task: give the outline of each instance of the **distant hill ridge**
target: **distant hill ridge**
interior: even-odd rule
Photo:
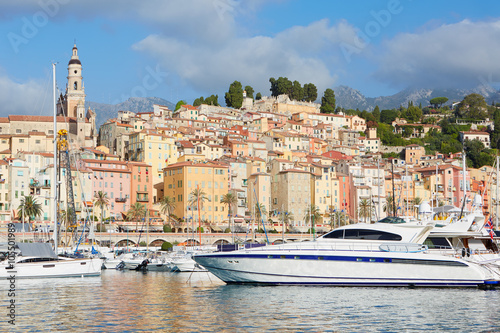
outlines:
[[[476,93],[483,95],[489,104],[493,101],[500,102],[500,92],[491,87],[485,86],[479,86],[473,89],[406,89],[390,96],[370,97],[366,97],[358,90],[345,86],[339,86],[334,89],[336,100],[336,105],[348,109],[355,109],[372,111],[377,104],[381,110],[386,109],[398,108],[400,105],[407,106],[411,100],[417,106],[421,103],[423,107],[429,105],[430,99],[437,97],[447,97],[449,100],[448,104],[461,101],[467,94]]]
[[[91,107],[90,108],[95,110],[97,114],[96,125],[98,129],[103,123],[109,119],[117,117],[117,111],[131,111],[136,113],[141,112],[153,112],[153,105],[156,104],[168,106],[172,111],[176,105],[167,100],[161,98],[155,97],[132,97],[127,100],[123,102],[116,104],[110,104],[100,103],[89,101],[86,102],[86,108]]]

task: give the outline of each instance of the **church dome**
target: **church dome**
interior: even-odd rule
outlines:
[[[81,65],[81,63],[79,59],[71,59],[68,64],[69,65],[76,64]]]

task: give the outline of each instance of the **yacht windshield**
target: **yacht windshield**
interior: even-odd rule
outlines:
[[[400,235],[388,232],[378,230],[356,229],[343,229],[341,230],[335,230],[323,236],[323,238],[338,239],[347,239],[370,240],[399,241],[403,238]]]

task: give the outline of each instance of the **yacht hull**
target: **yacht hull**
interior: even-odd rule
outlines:
[[[15,277],[15,279],[23,278],[48,278],[71,277],[98,276],[101,274],[102,259],[94,258],[92,259],[76,259],[49,261],[19,263],[15,263],[13,268],[5,261],[0,264],[0,279],[7,279],[11,277]]]
[[[202,254],[194,256],[194,260],[223,281],[229,284],[257,284],[280,285],[291,284],[312,285],[361,286],[404,286],[427,287],[475,287],[496,283],[494,276],[478,265],[466,262],[456,258],[450,258],[436,255],[419,253],[399,253],[380,251],[337,251],[299,250],[295,251],[291,249],[273,251],[271,246],[269,250],[251,251],[240,251],[225,253]]]

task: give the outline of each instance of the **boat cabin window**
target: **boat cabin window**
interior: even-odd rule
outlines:
[[[451,249],[452,247],[448,240],[444,237],[429,237],[424,241],[424,245],[427,245],[429,249]]]
[[[367,240],[378,240],[399,241],[403,238],[400,235],[388,232],[376,230],[356,229],[344,229],[342,230],[336,230],[327,234],[322,238],[350,239]]]

